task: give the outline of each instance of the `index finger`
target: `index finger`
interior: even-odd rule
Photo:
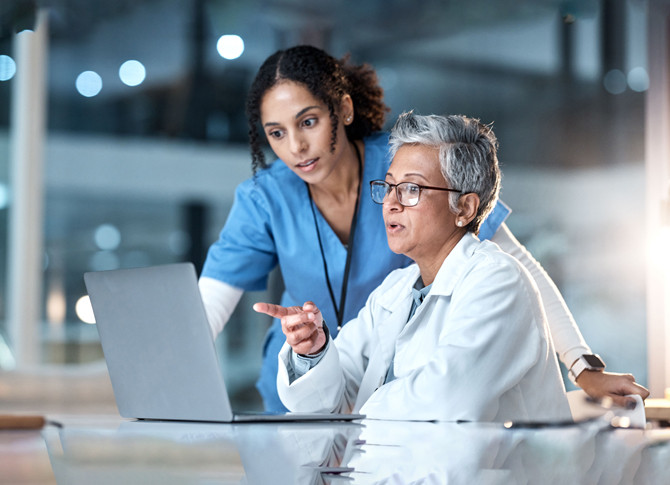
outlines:
[[[288,314],[288,309],[279,305],[261,302],[253,304],[253,309],[257,312],[266,314],[271,316],[275,318],[281,318]]]
[[[635,394],[640,395],[643,400],[647,398],[650,395],[649,390],[635,382],[632,382],[628,387],[625,392],[627,393],[625,394]]]

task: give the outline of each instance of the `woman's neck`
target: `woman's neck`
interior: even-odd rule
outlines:
[[[344,203],[351,198],[352,194],[356,196],[359,185],[359,160],[353,141],[347,144],[340,161],[330,174],[322,181],[317,184],[310,184],[310,190],[315,201],[322,200],[326,200]]]
[[[443,263],[458,243],[466,233],[465,229],[457,228],[452,235],[439,250],[432,255],[429,255],[424,258],[416,259],[414,260],[418,265],[424,286],[427,286],[433,283]]]
[[[314,203],[337,236],[344,245],[348,245],[352,223],[356,208],[356,202],[359,196],[358,188],[360,184],[359,169],[359,161],[353,144],[347,144],[349,153],[345,152],[336,169],[322,183],[309,185],[310,194]]]

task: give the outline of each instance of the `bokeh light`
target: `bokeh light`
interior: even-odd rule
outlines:
[[[95,71],[84,71],[76,78],[76,89],[82,96],[89,97],[97,96],[102,88],[102,79]]]
[[[102,224],[96,228],[94,235],[95,242],[99,249],[104,250],[114,250],[119,247],[121,240],[121,234],[117,227],[111,224],[105,223],[107,224]]]
[[[642,92],[646,91],[649,87],[649,79],[647,71],[642,67],[636,67],[629,72],[627,77],[628,85],[632,90],[638,92]]]
[[[606,91],[612,94],[621,94],[625,91],[627,86],[626,77],[622,71],[617,69],[613,69],[606,73],[603,79],[603,85]]]
[[[96,324],[95,319],[89,296],[85,295],[78,299],[75,305],[75,312],[78,318],[83,322],[89,324]]]
[[[242,54],[244,50],[244,42],[242,38],[236,35],[222,35],[217,42],[217,51],[223,58],[231,60],[239,58]]]
[[[136,60],[128,60],[121,65],[119,69],[119,77],[123,83],[131,87],[140,85],[146,79],[146,70],[143,64]]]
[[[0,210],[6,209],[9,205],[10,199],[10,193],[8,185],[5,183],[0,182]]]
[[[0,55],[0,81],[7,81],[13,78],[16,73],[16,64],[14,60],[10,56],[4,55]]]

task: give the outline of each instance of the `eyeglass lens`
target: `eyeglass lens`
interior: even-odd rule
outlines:
[[[394,187],[396,190],[396,194],[399,203],[405,206],[414,206],[418,204],[420,193],[420,187],[414,183],[404,182],[396,185],[392,185],[385,182],[376,182],[371,185],[371,194],[374,202],[381,204],[383,204],[385,198]]]

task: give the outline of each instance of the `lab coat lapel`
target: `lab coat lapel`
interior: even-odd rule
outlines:
[[[407,325],[414,325],[426,307],[425,300],[409,323],[407,319],[412,304],[411,288],[420,274],[417,266],[413,265],[407,269],[407,273],[380,298],[379,303],[384,320],[377,330],[378,345],[371,357],[359,389],[353,412],[358,412],[374,392],[383,384],[390,364],[395,352],[395,346],[399,335]],[[465,263],[481,242],[473,235],[467,233],[456,246],[442,264],[432,288],[427,298],[437,295],[451,295],[455,284],[460,279]]]
[[[394,298],[380,302],[383,314],[383,322],[376,330],[378,344],[371,356],[359,389],[353,412],[357,413],[374,392],[383,384],[391,361],[395,352],[395,344],[398,336],[406,324],[412,300],[410,279],[403,280],[403,285],[395,286],[402,292],[393,292]],[[415,275],[413,281],[417,280]]]

